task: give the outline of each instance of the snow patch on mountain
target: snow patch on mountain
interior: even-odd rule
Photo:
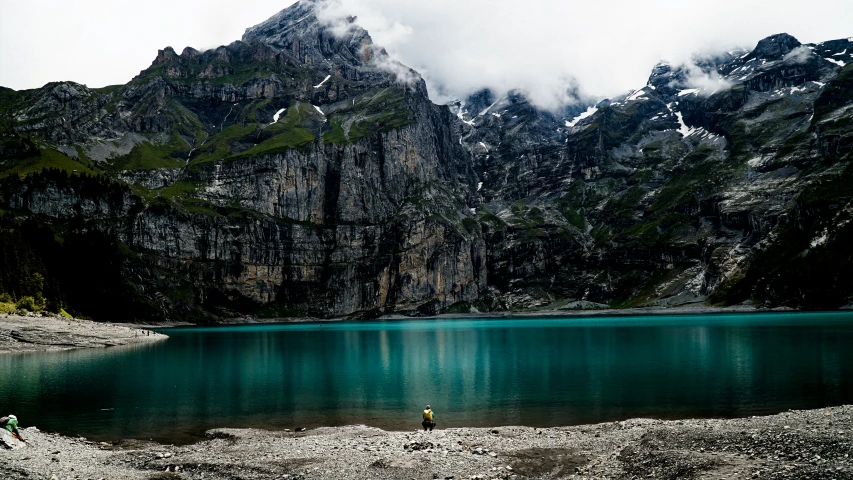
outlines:
[[[270,124],[274,124],[277,123],[282,113],[286,112],[286,108],[282,108],[275,113],[273,117],[273,122]]]
[[[322,116],[323,116],[323,120],[324,124],[327,120],[326,117],[324,113],[320,107],[315,105],[312,105],[318,113]]]
[[[463,123],[473,127],[475,124],[473,120],[466,120],[464,116],[470,112],[464,108],[467,102],[463,101],[458,101],[458,105],[451,105],[451,109],[456,115],[459,120]],[[461,145],[461,139],[460,142]]]
[[[688,127],[684,121],[683,116],[681,112],[674,112],[678,120],[680,127],[677,131],[682,134],[686,138],[693,134],[696,130],[696,129]]]
[[[502,100],[504,99],[502,98],[497,100],[478,114],[478,116],[483,116],[487,113],[496,105]]]
[[[626,98],[626,101],[647,100],[647,98],[642,96],[646,93],[644,89],[640,89],[635,91],[630,95]]]
[[[589,107],[586,111],[581,113],[570,121],[565,122],[566,127],[570,128],[575,126],[582,120],[591,116],[599,110],[595,107]]]
[[[317,85],[316,85],[312,88],[318,89],[322,87],[331,77],[331,75],[327,75],[324,80]]]

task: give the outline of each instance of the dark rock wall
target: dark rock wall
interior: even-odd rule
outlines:
[[[126,85],[94,90],[68,81],[25,92],[0,91],[0,169],[4,228],[11,232],[3,252],[16,252],[29,240],[38,243],[25,252],[20,272],[40,272],[55,303],[100,316],[188,318],[203,321],[239,315],[340,317],[403,312],[420,315],[449,311],[522,309],[595,303],[619,306],[748,302],[830,309],[851,302],[846,247],[850,211],[851,67],[841,68],[830,60],[853,48],[848,40],[805,46],[786,34],[764,39],[752,53],[704,59],[691,69],[663,64],[655,66],[647,87],[597,104],[595,112],[581,120],[575,118],[590,105],[580,103],[557,111],[539,111],[517,92],[500,99],[486,90],[450,107],[433,105],[418,74],[393,62],[355,25],[337,36],[313,16],[313,3],[302,1],[247,32],[242,41],[207,52],[161,50],[151,66]],[[69,266],[57,257],[82,252],[103,279],[99,291],[128,297],[127,308],[101,306],[58,270]],[[717,90],[689,89],[697,73],[720,81]]]

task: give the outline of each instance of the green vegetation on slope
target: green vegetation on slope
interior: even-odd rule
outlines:
[[[130,153],[111,162],[110,167],[115,170],[150,170],[162,168],[178,168],[186,164],[185,158],[191,149],[185,140],[177,134],[173,133],[166,144],[159,145],[146,141],[134,146]]]
[[[212,164],[216,163],[225,159],[231,155],[231,142],[247,137],[255,133],[258,124],[252,123],[244,126],[236,124],[230,126],[220,131],[213,136],[204,141],[204,144],[197,148],[198,153],[194,154],[189,164],[191,166],[198,166]]]
[[[275,123],[264,128],[261,133],[262,138],[267,138],[251,148],[234,156],[235,157],[248,157],[269,154],[280,153],[289,149],[301,148],[314,141],[315,137],[312,131],[305,127],[306,123],[321,116],[312,105],[299,102],[296,102],[293,106],[289,107],[281,118]]]
[[[4,159],[0,160],[0,178],[12,175],[17,175],[22,178],[31,175],[39,173],[46,169],[54,169],[70,173],[85,173],[91,175],[97,175],[98,173],[89,167],[87,162],[74,159],[63,153],[48,147],[36,147],[35,151],[32,151],[23,158],[18,158]]]
[[[370,91],[354,99],[351,104],[342,109],[335,111],[329,118],[331,129],[323,134],[323,141],[330,144],[351,143],[372,135],[404,127],[414,122],[413,112],[406,107],[405,91],[398,87],[390,87],[384,89]]]

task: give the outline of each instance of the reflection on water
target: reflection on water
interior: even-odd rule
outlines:
[[[853,401],[853,381],[842,373],[853,365],[853,314],[790,314],[784,315],[643,318],[420,321],[255,326],[170,329],[170,340],[150,345],[55,353],[0,356],[0,413],[17,413],[23,424],[98,439],[137,437],[182,442],[208,428],[227,426],[259,426],[272,428],[363,423],[390,429],[417,429],[423,404],[432,404],[439,426],[566,425],[644,416],[663,418],[742,416],[775,412],[791,408],[811,408]]]

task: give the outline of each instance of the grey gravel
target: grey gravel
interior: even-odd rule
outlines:
[[[850,460],[853,405],[807,411],[791,411],[772,416],[725,420],[699,419],[672,421],[641,419],[582,426],[537,429],[532,427],[456,428],[425,433],[421,431],[386,431],[361,425],[308,430],[302,432],[247,429],[216,429],[207,432],[207,440],[184,446],[164,445],[146,441],[128,440],[107,444],[42,432],[32,426],[22,431],[30,445],[12,441],[13,449],[0,453],[0,469],[11,479],[303,479],[509,479],[513,478],[714,479],[833,479],[853,478],[853,465]]]
[[[68,318],[55,315],[30,314],[28,315],[0,315],[0,354],[66,350],[80,348],[95,348],[152,342],[167,339],[167,336],[143,329],[120,325]]]

